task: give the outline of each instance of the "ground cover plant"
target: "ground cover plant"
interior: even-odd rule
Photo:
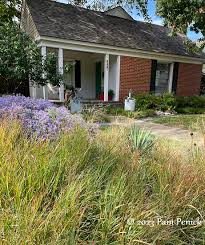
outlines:
[[[53,139],[59,136],[60,133],[73,129],[77,124],[82,126],[86,128],[88,126],[83,119],[79,116],[73,115],[64,107],[57,107],[53,104],[45,100],[41,99],[33,99],[28,97],[20,96],[6,96],[4,97],[0,97],[0,118],[1,120],[5,118],[11,120],[15,120],[15,119],[20,121],[28,137],[34,137],[44,139]]]
[[[113,128],[102,131],[98,131],[96,137],[90,138],[88,132],[83,128],[77,128],[66,133],[52,141],[34,140],[25,136],[24,129],[18,122],[6,120],[0,122],[0,218],[1,242],[7,244],[141,244],[202,244],[205,240],[203,225],[188,225],[176,224],[170,225],[156,224],[145,225],[139,221],[157,221],[157,218],[168,220],[179,218],[183,220],[194,220],[198,218],[202,221],[205,215],[204,188],[205,180],[204,155],[200,152],[193,151],[183,160],[180,153],[173,151],[172,147],[159,141],[150,144],[150,136],[144,135],[148,141],[149,148],[145,147],[144,138],[138,139],[138,143],[133,145],[133,140],[127,136],[134,134],[133,129]],[[149,154],[142,154],[145,148]]]
[[[124,108],[118,107],[114,107],[110,106],[106,109],[106,113],[109,115],[114,116],[122,116],[130,118],[137,119],[148,117],[152,117],[156,116],[156,111],[152,109],[138,110],[134,112],[126,111],[125,112]]]

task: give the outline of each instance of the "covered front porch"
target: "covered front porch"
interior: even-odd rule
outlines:
[[[65,92],[72,87],[78,89],[80,97],[82,101],[102,101],[106,102],[111,100],[117,102],[115,101],[119,101],[120,68],[120,55],[112,55],[108,53],[96,53],[71,50],[60,48],[55,48],[43,46],[42,45],[41,50],[42,57],[45,57],[48,52],[55,52],[58,57],[58,66],[59,72],[63,75],[63,79],[62,83],[60,87],[54,87],[49,84],[46,86],[39,86],[30,84],[30,96],[34,98],[41,98],[49,100],[53,102],[65,102]],[[113,94],[112,98],[108,95],[112,93]],[[65,70],[65,67],[70,68]]]

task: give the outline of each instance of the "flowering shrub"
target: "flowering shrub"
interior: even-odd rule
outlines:
[[[8,96],[0,98],[0,118],[7,118],[13,120],[20,120],[25,131],[30,137],[33,136],[44,139],[53,139],[57,137],[61,132],[68,131],[79,125],[86,128],[88,126],[85,122],[80,116],[72,115],[64,106],[58,107],[48,101],[41,99],[35,99],[29,98],[22,96]]]

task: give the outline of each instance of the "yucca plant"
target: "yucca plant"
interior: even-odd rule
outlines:
[[[138,151],[142,154],[147,153],[153,147],[155,140],[155,136],[148,131],[147,130],[138,128],[135,124],[134,127],[133,125],[129,131],[128,138],[129,144],[131,147],[133,151]]]

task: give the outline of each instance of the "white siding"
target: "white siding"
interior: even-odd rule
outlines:
[[[24,1],[21,14],[21,28],[33,38],[36,39],[40,36],[39,35],[33,20],[32,18],[28,7],[26,3],[25,5],[25,1]]]
[[[71,61],[80,60],[81,64],[81,96],[85,99],[95,99],[96,97],[96,91],[95,72],[95,63],[103,58],[99,55],[83,52],[78,52],[65,50],[64,53],[64,61],[65,63]],[[65,75],[65,77],[70,77],[70,79],[74,81],[74,70],[73,73]],[[66,84],[69,81],[65,81]]]

